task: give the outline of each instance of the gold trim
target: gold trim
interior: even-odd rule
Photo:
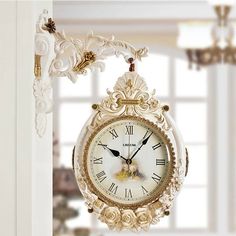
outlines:
[[[41,75],[41,55],[39,55],[35,54],[35,58],[34,69],[34,74],[36,78],[40,79]]]
[[[73,72],[74,71],[78,73],[82,73],[81,74],[85,73],[87,67],[96,61],[96,54],[92,51],[87,51],[89,52],[84,52],[83,57],[82,57],[80,62],[73,68]]]
[[[125,99],[119,98],[117,101],[118,106],[127,105],[141,105],[143,103],[143,99]]]
[[[100,126],[95,129],[88,139],[85,146],[83,151],[82,162],[82,175],[87,183],[89,190],[93,193],[98,196],[99,199],[105,203],[110,206],[116,206],[123,209],[135,209],[157,202],[162,193],[171,185],[171,179],[173,178],[174,170],[176,163],[176,159],[174,149],[172,144],[166,133],[160,128],[152,122],[146,119],[136,116],[125,115],[125,116],[116,117],[111,119],[104,123]],[[121,120],[130,120],[137,121],[143,123],[148,127],[152,129],[163,141],[167,148],[169,160],[168,170],[164,180],[161,185],[157,187],[157,191],[150,197],[138,203],[128,204],[124,204],[116,202],[103,195],[94,185],[91,180],[88,172],[88,168],[87,164],[88,154],[91,143],[98,133],[107,126],[111,124]]]

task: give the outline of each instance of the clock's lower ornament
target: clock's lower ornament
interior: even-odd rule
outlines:
[[[100,104],[93,105],[94,112],[85,125],[77,141],[73,156],[73,165],[78,185],[85,199],[89,212],[95,213],[101,221],[107,224],[110,229],[119,230],[127,229],[133,231],[148,230],[150,225],[159,222],[160,218],[170,214],[170,210],[174,199],[182,184],[187,171],[188,160],[186,150],[180,134],[173,121],[168,114],[168,106],[162,104],[155,98],[155,91],[149,93],[145,81],[135,72],[127,72],[116,82],[113,92],[108,91],[108,97],[104,98]]]

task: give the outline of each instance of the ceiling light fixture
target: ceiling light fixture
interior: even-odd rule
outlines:
[[[231,10],[233,5],[235,4],[235,0],[209,0],[209,3],[214,7],[217,17],[217,22],[195,22],[179,23],[179,34],[177,43],[179,47],[185,49],[189,62],[190,69],[192,68],[192,64],[196,64],[199,70],[201,66],[205,66],[222,63],[236,65],[236,23],[232,23],[229,19],[229,14]]]

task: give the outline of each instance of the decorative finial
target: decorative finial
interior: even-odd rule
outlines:
[[[45,29],[50,33],[55,33],[56,31],[56,27],[55,22],[51,19],[53,18],[49,18],[48,21],[48,23],[45,23]]]

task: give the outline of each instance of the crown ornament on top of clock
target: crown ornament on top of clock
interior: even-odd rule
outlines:
[[[100,104],[95,104],[91,107],[99,112],[96,115],[93,122],[97,124],[101,120],[114,116],[131,115],[138,115],[143,116],[147,115],[150,116],[151,114],[162,124],[162,128],[166,130],[170,128],[164,116],[164,112],[166,112],[169,110],[169,106],[165,104],[161,104],[156,98],[155,93],[156,93],[155,88],[150,94],[149,92],[146,83],[137,73],[133,72],[126,72],[123,76],[118,79],[114,87],[114,91],[112,93],[108,88],[107,91],[108,97],[104,98]]]
[[[103,62],[107,57],[114,56],[123,56],[126,61],[130,58],[137,60],[141,60],[141,58],[147,56],[148,50],[146,47],[139,49],[124,41],[116,40],[113,36],[107,38],[89,33],[84,40],[70,37],[63,32],[57,32],[55,22],[50,18],[48,18],[48,13],[46,10],[40,15],[36,25],[35,44],[35,64],[34,68],[35,78],[33,87],[34,91],[36,111],[35,118],[35,124],[37,133],[41,138],[46,131],[47,119],[47,114],[51,113],[53,104],[52,103],[51,95],[52,87],[52,80],[61,77],[66,77],[75,83],[80,75],[85,75],[88,70],[100,69],[102,72],[105,68],[105,63]]]

